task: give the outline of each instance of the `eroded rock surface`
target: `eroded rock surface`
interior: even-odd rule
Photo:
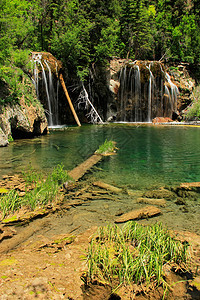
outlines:
[[[21,138],[32,137],[36,135],[40,135],[46,132],[48,124],[42,107],[38,104],[34,105],[27,105],[22,98],[20,104],[12,105],[7,105],[3,107],[0,107],[0,146],[7,146],[9,137],[17,138]]]

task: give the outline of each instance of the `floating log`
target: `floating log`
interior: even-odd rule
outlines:
[[[78,126],[81,126],[80,122],[74,108],[68,93],[63,77],[62,73],[60,73],[59,78],[65,94],[69,104],[71,110]]]
[[[100,181],[97,181],[93,183],[94,186],[98,186],[99,187],[110,191],[116,193],[121,193],[122,191],[122,189],[120,188],[118,188],[114,186],[108,184]]]
[[[148,218],[161,214],[161,210],[154,206],[146,206],[146,207],[139,209],[131,211],[122,215],[115,220],[115,223],[123,223],[128,221],[131,220],[141,219]]]

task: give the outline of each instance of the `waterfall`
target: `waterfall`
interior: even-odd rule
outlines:
[[[168,84],[169,82],[171,93],[171,100],[172,108],[173,110],[177,110],[177,97],[179,93],[179,91],[176,85],[172,83],[170,76],[166,71],[166,77]]]
[[[121,68],[119,76],[120,88],[119,86],[118,95],[117,108],[118,112],[117,119],[121,121],[133,122],[151,122],[156,117],[171,117],[173,111],[176,112],[177,106],[177,96],[179,92],[177,87],[171,80],[169,74],[164,71],[161,63],[156,61],[152,62],[146,61],[135,61],[127,63]]]
[[[38,76],[39,72],[39,68],[41,68],[42,78],[42,82],[44,85],[45,90],[46,94],[47,104],[47,108],[45,111],[47,115],[48,123],[49,127],[56,126],[54,125],[59,125],[58,110],[58,85],[57,83],[57,88],[56,97],[54,90],[52,73],[51,69],[48,63],[45,59],[42,59],[42,54],[38,53],[37,53],[32,56],[32,60],[34,61],[34,82],[36,90],[36,94],[39,99],[39,81]],[[48,79],[46,73],[46,71],[48,74]]]

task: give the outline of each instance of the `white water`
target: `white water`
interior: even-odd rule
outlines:
[[[126,64],[120,71],[119,81],[120,85],[118,97],[119,97],[119,115],[118,119],[121,121],[136,122],[151,122],[154,117],[171,117],[173,111],[176,112],[177,108],[177,96],[179,93],[178,89],[175,84],[171,81],[170,75],[164,72],[161,63],[157,62],[144,62],[134,61],[134,62]]]
[[[58,89],[59,85],[57,83],[57,87],[56,96],[54,91],[52,74],[51,69],[47,61],[45,59],[42,63],[42,54],[34,54],[32,58],[34,62],[34,82],[36,90],[36,94],[39,99],[39,81],[38,77],[39,71],[38,66],[40,66],[42,71],[42,75],[43,83],[45,88],[47,100],[47,110],[45,110],[47,116],[49,127],[51,127],[59,125],[58,110]],[[48,79],[45,71],[45,67],[47,69],[48,73]],[[42,64],[44,63],[45,65]]]

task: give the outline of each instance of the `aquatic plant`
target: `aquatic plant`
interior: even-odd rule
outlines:
[[[27,171],[23,171],[23,177],[25,181],[25,187],[26,191],[24,197],[19,197],[17,191],[12,190],[7,193],[0,198],[0,209],[2,213],[3,218],[11,212],[17,211],[20,207],[24,206],[34,210],[38,206],[43,206],[47,204],[51,203],[56,200],[59,194],[62,184],[68,180],[73,181],[71,177],[68,175],[67,171],[63,169],[63,165],[57,165],[52,172],[46,175],[33,169],[30,165]]]
[[[95,236],[91,241],[89,246],[87,258],[88,266],[88,277],[90,282],[93,282],[95,279],[104,283],[110,284],[113,288],[122,284],[147,284],[154,283],[154,285],[164,284],[165,289],[167,285],[165,281],[164,270],[167,265],[179,268],[186,268],[189,256],[187,249],[188,245],[174,239],[167,229],[164,228],[161,223],[150,226],[143,226],[135,222],[130,221],[121,228],[116,225],[109,225],[99,228]]]
[[[1,197],[0,198],[0,209],[3,218],[8,214],[11,212],[13,212],[18,209],[19,209],[20,205],[20,200],[18,195],[16,191],[14,190],[12,190],[10,191]]]
[[[114,146],[117,144],[113,141],[109,140],[108,142],[107,138],[104,143],[105,144],[100,145],[98,149],[95,152],[95,154],[100,154],[105,155],[109,153],[115,152],[116,147]]]

